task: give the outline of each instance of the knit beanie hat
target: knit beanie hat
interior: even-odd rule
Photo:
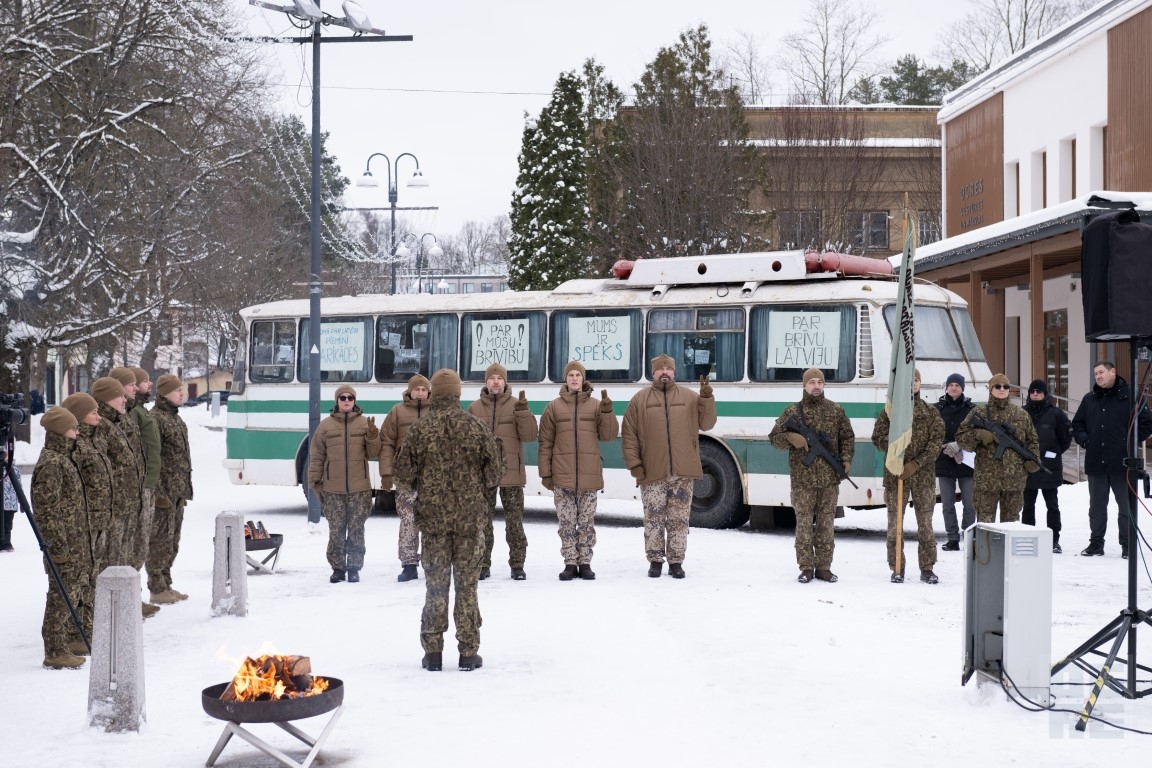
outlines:
[[[443,368],[435,372],[431,378],[430,387],[431,396],[446,395],[450,395],[458,399],[461,394],[461,380],[459,376],[454,370]]]
[[[821,369],[814,367],[806,370],[803,374],[802,383],[805,384],[813,378],[819,379],[822,383],[825,382],[825,377]]]
[[[1001,373],[998,373],[991,377],[988,383],[988,387],[990,391],[996,384],[1010,385],[1010,382],[1007,376]]]
[[[1045,380],[1037,379],[1030,383],[1028,389],[1029,393],[1036,392],[1041,392],[1047,395],[1048,391]]]
[[[953,384],[958,384],[962,390],[965,388],[965,377],[959,373],[951,373],[946,380],[946,386]]]
[[[498,363],[494,363],[488,367],[485,372],[485,380],[486,380],[494,375],[497,375],[503,378],[507,381],[507,369],[502,365]]]
[[[422,387],[428,389],[432,388],[431,387],[429,380],[425,377],[419,374],[410,377],[407,385],[407,389],[409,392],[417,388]]]
[[[165,374],[158,379],[156,383],[156,392],[159,397],[163,397],[172,392],[182,387],[180,379],[176,376],[171,374]]]
[[[61,406],[71,412],[78,422],[82,422],[87,416],[98,409],[98,404],[95,398],[86,393],[75,393],[63,399]]]
[[[653,371],[662,368],[670,368],[675,370],[675,361],[669,356],[665,354],[662,354],[651,360],[651,366]]]
[[[71,429],[78,425],[78,421],[74,415],[66,408],[59,406],[54,406],[47,411],[41,418],[40,422],[46,431],[63,436]]]
[[[123,387],[131,386],[135,386],[137,382],[135,373],[131,369],[124,367],[114,367],[109,373],[109,377],[116,379]]]
[[[130,369],[134,373],[137,385],[150,380],[150,377],[147,371],[140,367],[133,367]]]
[[[914,369],[914,375],[913,377],[915,381],[922,381],[921,375],[919,370],[918,369]]]
[[[568,373],[575,370],[579,372],[582,377],[586,379],[586,369],[584,365],[577,361],[571,361],[564,367],[564,378],[566,381]]]
[[[117,379],[110,377],[102,377],[95,380],[90,387],[90,393],[97,401],[107,403],[116,398],[125,395],[124,387]]]
[[[355,389],[350,384],[342,384],[335,389],[334,400],[338,400],[341,394],[349,394],[356,398],[357,394]]]

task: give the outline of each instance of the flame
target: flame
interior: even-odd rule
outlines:
[[[306,697],[320,694],[328,690],[328,680],[308,674],[298,675],[294,678],[291,672],[297,657],[264,654],[255,659],[248,657],[241,665],[225,695],[239,701],[262,701]]]

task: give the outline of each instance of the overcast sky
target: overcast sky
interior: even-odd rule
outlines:
[[[779,42],[784,35],[801,27],[808,3],[774,1],[755,5],[743,0],[637,2],[594,0],[573,4],[534,0],[500,0],[495,3],[455,0],[424,3],[359,0],[375,26],[391,34],[412,34],[414,42],[322,44],[321,81],[321,122],[344,174],[356,181],[370,153],[414,153],[431,186],[426,189],[399,188],[399,206],[439,206],[436,212],[400,212],[416,229],[453,235],[466,220],[486,220],[507,211],[516,175],[524,112],[537,116],[562,70],[577,69],[591,56],[605,66],[607,76],[627,93],[660,48],[674,44],[680,32],[703,22],[710,27],[714,53],[746,32],[759,36],[766,51],[777,57],[786,55]],[[880,0],[873,4],[882,14],[878,27],[887,37],[885,62],[909,51],[927,59],[935,53],[937,32],[964,12],[965,3],[939,0]],[[284,110],[297,112],[310,125],[311,46],[288,44],[263,46],[278,85]],[[295,35],[284,14],[253,8],[244,0],[230,0],[255,34]],[[348,203],[355,206],[388,205],[385,191],[354,188]],[[399,165],[401,179],[409,178],[415,165],[406,157]],[[322,9],[342,16],[337,0],[322,0]],[[382,159],[372,163],[373,175],[387,176]],[[772,90],[786,90],[782,75],[773,77]],[[325,27],[327,37],[345,34],[344,28]]]

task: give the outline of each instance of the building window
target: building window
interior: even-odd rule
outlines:
[[[821,214],[819,210],[807,210],[803,211],[780,211],[778,223],[779,231],[779,243],[781,248],[804,248],[818,246],[818,239],[820,234]]]
[[[850,211],[845,214],[845,242],[849,247],[859,250],[889,250],[888,213],[885,211]]]
[[[466,282],[461,284],[461,293],[473,293],[474,289],[473,283],[470,282]]]
[[[1061,398],[1066,398],[1068,394],[1068,312],[1066,308],[1044,312],[1045,378],[1051,395]],[[1067,403],[1061,406],[1067,408]]]
[[[933,211],[920,211],[918,215],[919,237],[919,245],[925,245],[939,241],[942,236],[941,212],[937,210]]]
[[[485,283],[481,283],[481,293],[487,293],[494,292],[493,284],[488,282],[483,282]]]

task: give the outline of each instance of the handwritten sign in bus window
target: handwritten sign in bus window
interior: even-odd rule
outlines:
[[[321,324],[321,371],[338,371],[359,370],[363,368],[365,337],[365,327],[363,323],[356,322],[342,323],[337,322]]]
[[[527,318],[506,318],[491,320],[473,320],[471,330],[471,372],[483,372],[494,363],[499,363],[510,371],[527,371],[530,343],[529,322]]]
[[[631,353],[631,318],[626,315],[617,317],[570,317],[568,321],[568,360],[580,361],[587,369],[602,370],[626,370],[630,367]]]
[[[771,311],[769,321],[767,368],[796,368],[805,369],[811,367],[835,369],[839,364],[841,314],[837,312]]]

